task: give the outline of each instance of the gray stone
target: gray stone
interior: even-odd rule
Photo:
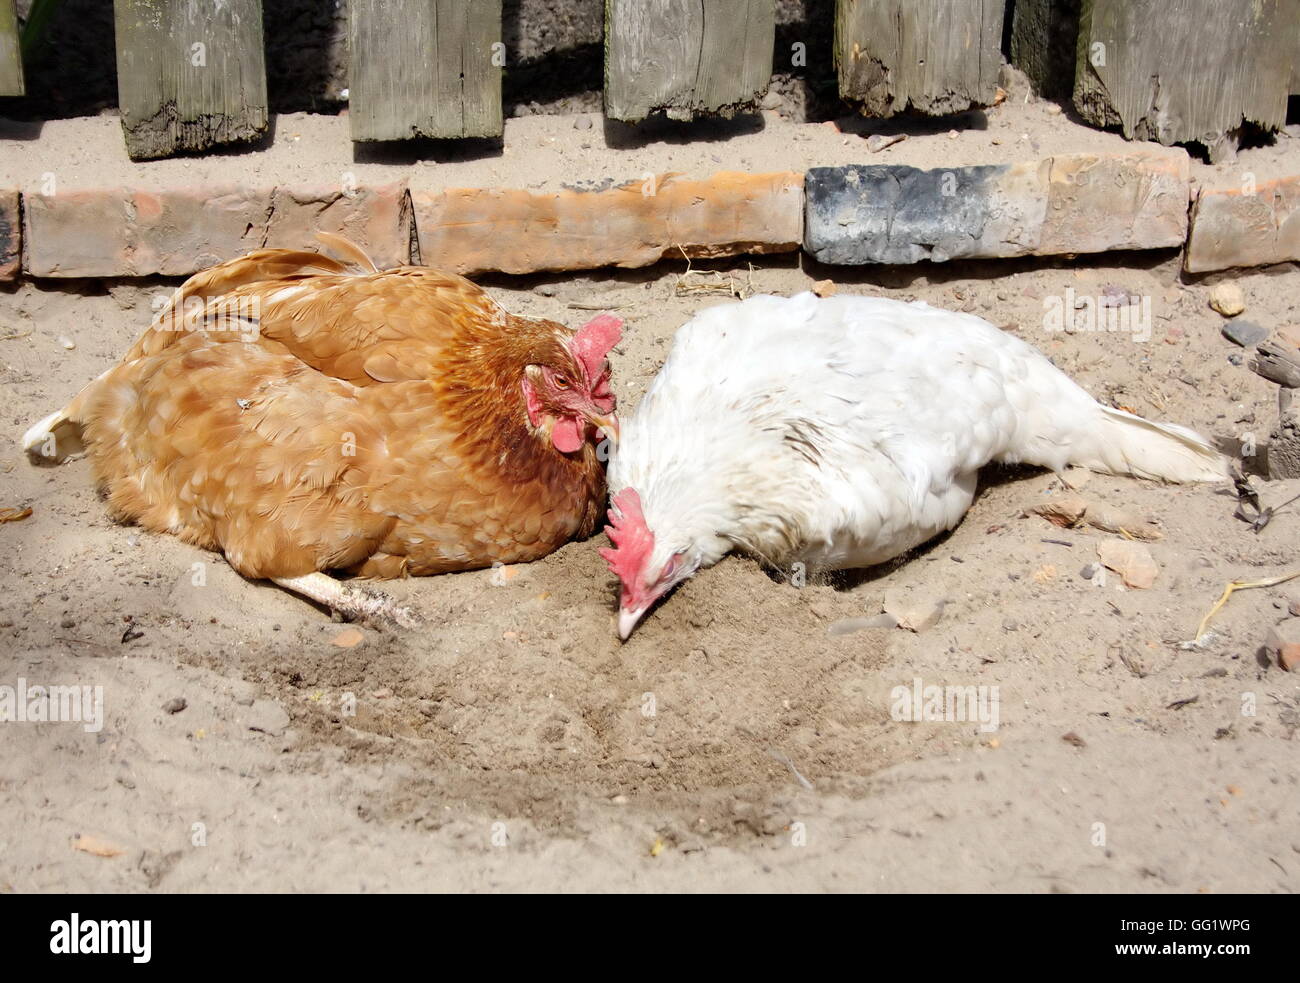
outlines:
[[[1268,338],[1270,333],[1268,329],[1252,321],[1236,319],[1224,323],[1222,330],[1224,337],[1242,347],[1254,347]]]

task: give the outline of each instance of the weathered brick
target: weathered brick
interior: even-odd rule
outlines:
[[[805,248],[819,261],[840,264],[939,262],[954,259],[1097,252],[1113,249],[1156,248],[1180,245],[1185,239],[1188,193],[1188,157],[1179,149],[1105,156],[1088,154],[1062,155],[1035,162],[922,170],[900,165],[857,165],[809,170],[806,181]]]
[[[413,193],[420,262],[466,274],[490,271],[517,273],[617,266],[626,268],[648,266],[667,256],[704,257],[797,250],[802,238],[802,174],[786,172],[757,175],[726,171],[700,181],[671,174],[597,191],[566,190],[548,193],[495,189],[459,189]]]
[[[29,195],[25,197],[24,268],[29,275],[55,277],[105,277],[189,274],[262,245],[270,203],[270,192],[235,187],[219,189],[178,189],[158,192],[118,188],[60,192],[53,196]]]
[[[23,255],[23,272],[38,276],[113,276],[122,265],[127,246],[125,214],[130,194],[125,188],[101,190],[65,192],[56,196],[29,194],[24,196],[23,235],[27,246]]]
[[[0,190],[0,281],[11,280],[18,275],[21,265],[21,196],[18,190]]]
[[[355,240],[381,266],[408,263],[412,220],[404,183],[345,194],[339,189],[255,189],[240,187],[148,191],[118,188],[63,192],[55,196],[26,196],[24,268],[29,275],[55,277],[184,276],[266,245],[315,248],[315,230],[335,232]]]
[[[313,188],[278,187],[272,194],[272,207],[265,244],[272,247],[313,248],[317,246],[316,231],[332,232],[346,237],[362,248],[380,268],[407,265],[411,260],[413,220],[409,195],[405,181],[373,188],[359,188],[345,192],[336,186]]]
[[[1192,207],[1191,228],[1185,262],[1186,271],[1195,273],[1300,260],[1300,173],[1250,186],[1201,188]]]
[[[1042,255],[1102,252],[1112,250],[1180,247],[1187,240],[1190,160],[1185,150],[1159,151],[1153,149],[1129,154],[1104,155],[1078,154],[1050,157],[1045,221],[1035,254]]]
[[[926,259],[941,262],[964,257],[1003,257],[1032,253],[1045,214],[1044,178],[1039,164],[991,165],[925,170],[899,165],[857,165],[809,169],[806,179],[806,218],[805,249],[821,262],[840,264],[910,264]]]

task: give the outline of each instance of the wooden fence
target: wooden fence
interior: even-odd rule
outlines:
[[[1005,36],[1012,59],[1046,96],[1071,97],[1080,118],[1097,126],[1118,126],[1128,138],[1205,143],[1213,157],[1233,153],[1245,122],[1274,130],[1285,123],[1288,93],[1300,90],[1300,0],[836,0],[833,45],[840,96],[871,116],[909,112],[942,115],[994,103]],[[153,158],[257,139],[269,126],[260,0],[114,0],[119,101],[127,148],[133,159]],[[501,80],[511,58],[502,41],[502,0],[349,0],[350,120],[353,141],[500,137],[503,131]],[[751,110],[766,91],[774,69],[797,69],[807,50],[774,52],[775,0],[605,0],[605,111],[612,120],[638,121],[660,111],[675,119]],[[0,96],[23,94],[23,75],[14,0],[0,0]]]

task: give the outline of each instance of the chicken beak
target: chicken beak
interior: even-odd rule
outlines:
[[[618,632],[621,640],[626,641],[647,610],[643,608],[632,610],[620,608],[618,622]]]
[[[617,449],[620,435],[620,424],[616,414],[612,413],[604,415],[592,414],[588,418],[595,427],[608,438],[613,449]]]

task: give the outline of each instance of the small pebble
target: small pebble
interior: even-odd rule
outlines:
[[[257,700],[252,703],[248,712],[244,716],[244,722],[248,730],[258,731],[274,736],[279,736],[290,725],[290,716],[280,705],[269,700]]]
[[[1215,285],[1210,291],[1209,304],[1212,309],[1226,317],[1234,317],[1244,311],[1246,306],[1243,292],[1237,284],[1230,282],[1224,282]]]
[[[866,141],[867,148],[870,153],[876,153],[890,146],[906,139],[906,134],[873,134],[868,137]]]
[[[188,705],[186,699],[182,697],[176,697],[169,700],[162,705],[162,710],[169,714],[175,714],[184,710]]]

